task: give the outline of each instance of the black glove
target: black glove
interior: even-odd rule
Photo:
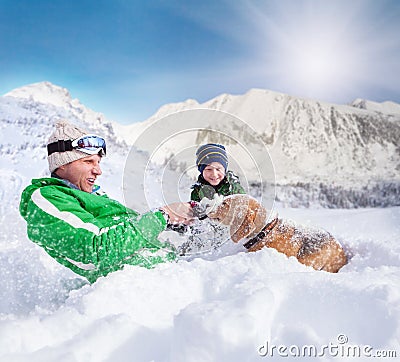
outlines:
[[[188,228],[188,226],[184,224],[167,224],[167,230],[169,230],[177,232],[180,234],[185,234],[187,232]]]
[[[191,201],[192,211],[193,209],[193,215],[199,219],[199,220],[203,220],[208,217],[206,213],[206,206],[202,205],[198,202],[194,201]]]

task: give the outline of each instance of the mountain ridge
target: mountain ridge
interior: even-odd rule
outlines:
[[[293,177],[298,181],[302,180],[311,181],[316,174],[326,182],[333,174],[336,181],[344,182],[348,178],[361,181],[367,176],[371,178],[385,178],[389,180],[399,180],[398,171],[400,167],[400,160],[397,144],[400,137],[399,121],[400,115],[378,112],[347,105],[337,105],[289,96],[281,93],[258,89],[253,89],[243,95],[235,95],[223,94],[202,104],[181,102],[173,104],[169,109],[167,104],[157,113],[160,120],[165,115],[184,110],[203,108],[220,110],[235,115],[251,126],[266,144],[277,167],[278,180],[283,183],[291,170],[300,177]],[[131,145],[137,136],[138,126],[130,134],[129,127],[125,129],[125,138]],[[141,124],[148,125],[155,121],[155,116]],[[387,162],[381,162],[386,156]],[[279,165],[289,165],[286,168]]]
[[[22,152],[25,156],[45,160],[43,149],[46,140],[44,136],[50,132],[54,118],[67,118],[92,132],[100,133],[108,139],[111,152],[116,152],[125,157],[138,136],[149,126],[169,114],[194,109],[215,109],[235,115],[251,126],[266,145],[274,163],[276,175],[277,199],[290,205],[306,206],[322,199],[323,206],[336,205],[347,207],[357,206],[357,200],[348,205],[346,199],[351,193],[353,199],[362,198],[364,194],[375,190],[376,198],[382,199],[384,187],[390,191],[384,202],[367,201],[360,206],[392,205],[400,201],[400,149],[398,145],[400,138],[400,115],[391,111],[398,108],[390,102],[390,113],[383,112],[369,109],[371,103],[358,101],[353,105],[338,105],[295,97],[272,91],[254,88],[242,95],[223,94],[201,104],[192,99],[162,106],[146,121],[129,126],[123,126],[107,120],[102,114],[91,110],[72,97],[66,88],[55,86],[48,82],[42,82],[15,89],[0,98],[0,128],[12,138],[20,133],[18,147],[6,141],[7,137],[1,139],[0,150],[7,157],[0,163],[0,167],[7,167],[7,161],[16,165],[17,153]],[[212,136],[205,132],[197,136],[197,142],[208,143]],[[346,202],[332,201],[336,192]],[[176,150],[186,146],[182,144],[175,144]],[[15,131],[6,131],[12,124]],[[38,134],[30,133],[36,126]]]

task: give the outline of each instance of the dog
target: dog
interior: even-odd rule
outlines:
[[[229,195],[217,206],[207,214],[208,217],[230,227],[230,236],[233,242],[237,243],[243,240],[245,241],[244,246],[249,252],[255,252],[265,247],[273,248],[289,257],[293,256],[301,263],[312,267],[317,270],[321,270],[334,273],[338,272],[347,262],[347,257],[341,245],[332,235],[325,231],[313,229],[306,229],[299,226],[276,217],[271,222],[267,223],[268,214],[266,209],[255,199],[247,195]]]

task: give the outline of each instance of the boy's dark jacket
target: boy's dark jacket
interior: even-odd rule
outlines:
[[[191,200],[196,201],[200,201],[205,197],[212,199],[216,193],[220,195],[225,196],[236,194],[244,194],[246,193],[239,181],[239,178],[232,171],[228,171],[224,179],[217,186],[213,186],[209,183],[203,178],[202,174],[200,174],[196,183],[192,187],[193,189],[191,193]]]

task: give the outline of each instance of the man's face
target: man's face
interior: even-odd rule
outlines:
[[[69,181],[76,186],[81,190],[86,192],[91,193],[97,177],[101,175],[102,173],[100,166],[101,156],[97,155],[91,155],[62,166],[58,168],[56,172],[58,176]]]
[[[222,181],[225,176],[225,170],[222,164],[218,162],[211,162],[203,171],[203,178],[213,186],[217,185]]]

